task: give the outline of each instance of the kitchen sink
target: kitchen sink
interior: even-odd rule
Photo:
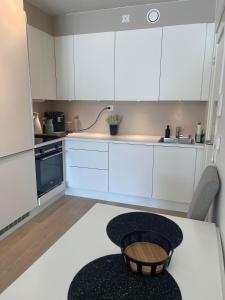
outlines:
[[[161,143],[170,143],[175,144],[173,143],[186,144],[191,144],[193,143],[193,139],[190,137],[185,137],[175,138],[177,137],[166,138],[162,137],[160,140]]]

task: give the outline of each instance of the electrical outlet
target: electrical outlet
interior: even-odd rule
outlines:
[[[107,107],[107,111],[113,111],[114,109],[113,105],[108,105]]]
[[[130,23],[130,15],[122,15],[122,23]]]

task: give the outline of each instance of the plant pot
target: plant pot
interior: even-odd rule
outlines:
[[[110,125],[110,135],[114,136],[118,134],[118,125]]]

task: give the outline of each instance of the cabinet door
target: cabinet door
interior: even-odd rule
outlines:
[[[206,164],[204,154],[204,149],[197,149],[196,152],[196,160],[195,177],[195,181],[194,190],[195,190],[198,184],[204,170],[205,162]]]
[[[37,206],[36,178],[35,169],[34,153],[35,152],[31,151],[26,152],[5,158],[0,159],[0,191],[1,189],[0,206],[1,215],[0,222],[0,230],[30,211]]]
[[[211,82],[212,78],[213,62],[213,58],[215,46],[215,24],[213,23],[209,23],[211,24],[207,24],[207,30],[206,47],[205,54],[204,69],[203,76],[202,89],[202,93],[201,100],[205,101],[209,101],[210,93]]]
[[[71,149],[67,151],[67,156],[66,154],[67,160],[67,165],[71,167],[88,168],[92,169],[107,170],[108,168],[108,152],[93,151],[81,150],[77,150]]]
[[[162,56],[161,71],[160,96],[160,100],[195,100],[199,101],[201,98],[202,83],[206,40],[206,31],[207,27],[206,24],[190,24],[192,25],[171,26],[163,28]]]
[[[1,157],[33,148],[33,134],[32,125],[31,102],[29,72],[27,46],[26,19],[24,11],[16,6],[12,5],[12,1],[6,0],[1,0],[0,19],[0,34],[1,38],[0,55],[0,126],[1,130],[0,137],[1,144],[0,149],[0,157]]]
[[[74,72],[75,74],[74,59],[74,35],[68,36],[55,37],[55,45],[56,67],[57,89],[57,100],[75,100],[75,88],[74,90],[75,81]]]
[[[151,146],[138,145],[122,144],[110,144],[109,149],[109,192],[114,193],[150,198],[152,194],[152,180],[153,158],[153,147]]]
[[[147,29],[116,32],[116,64],[115,71],[115,100],[141,100],[145,101],[158,100],[159,96],[160,70],[161,51],[162,33],[162,28],[156,28],[152,29]]]
[[[93,191],[108,192],[108,170],[91,169],[87,168],[72,167],[68,167],[67,170],[67,182],[69,187],[76,189],[92,190]]]
[[[29,62],[30,69],[31,87],[32,99],[56,100],[56,87],[55,66],[54,37],[38,29],[29,25],[27,26],[28,36]]]
[[[42,36],[43,50],[44,53],[43,58],[43,72],[42,77],[43,83],[44,99],[47,100],[56,100],[56,80],[55,59],[54,38],[54,37],[44,32],[42,32]]]
[[[154,146],[154,160],[153,183],[153,198],[156,199],[172,201],[179,202],[190,203],[192,199],[195,179],[196,150],[192,148],[174,147],[158,146]]]
[[[115,33],[113,32],[109,32],[105,33],[101,33],[87,34],[79,35],[75,36],[75,54],[74,52],[75,60],[75,91],[77,100],[114,100],[114,61],[115,53],[114,55]]]
[[[44,64],[43,63],[44,57],[42,40],[41,31],[29,25],[27,27],[28,39],[29,61],[30,73],[31,87],[31,91],[32,99],[44,99],[43,82],[44,71],[43,68]]]

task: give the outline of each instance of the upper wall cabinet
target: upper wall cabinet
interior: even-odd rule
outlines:
[[[30,69],[31,87],[32,99],[56,100],[56,89],[55,66],[54,43],[54,37],[29,25],[27,26],[28,36],[29,61]]]
[[[115,32],[108,32],[106,33],[101,33],[87,34],[79,35],[75,36],[74,48],[75,66],[75,92],[77,100],[114,100],[114,58],[115,54],[114,52]]]
[[[207,28],[206,45],[205,54],[204,69],[203,74],[202,91],[201,100],[206,101],[208,101],[210,97],[210,89],[212,82],[213,62],[215,46],[215,23],[209,23],[208,25],[207,23]]]
[[[63,36],[55,38],[55,45],[56,67],[57,89],[57,100],[75,100],[75,77],[74,54],[74,35],[69,36]]]
[[[161,71],[160,96],[160,100],[200,100],[203,98],[208,98],[207,90],[210,80],[206,74],[204,75],[204,71],[210,73],[209,64],[212,66],[212,58],[209,54],[210,50],[206,52],[207,30],[207,24],[192,24],[190,25],[186,25],[166,27],[163,28],[162,56]],[[205,90],[202,95],[202,84],[205,77],[204,87],[205,85]],[[205,61],[206,55],[207,54],[207,59],[211,61],[209,63]],[[208,48],[210,44],[208,40]],[[207,68],[204,70],[204,65]]]
[[[136,30],[117,32],[116,35],[116,49],[115,80],[115,99],[128,101],[131,100],[154,101],[159,99],[160,77],[161,44],[162,40],[162,28]]]

